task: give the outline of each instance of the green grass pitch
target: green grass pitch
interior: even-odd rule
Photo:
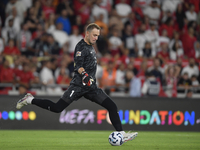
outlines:
[[[0,150],[114,150],[112,149],[119,150],[200,150],[200,132],[152,132],[140,131],[137,138],[132,141],[125,143],[121,146],[111,146],[108,141],[108,136],[113,131],[77,131],[55,130],[0,130]]]

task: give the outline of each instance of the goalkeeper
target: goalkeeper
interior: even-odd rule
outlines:
[[[98,37],[100,33],[100,27],[96,24],[92,23],[87,26],[86,31],[85,37],[76,45],[74,55],[74,71],[75,73],[73,78],[68,89],[64,93],[58,101],[59,102],[55,103],[49,100],[45,99],[34,98],[30,93],[26,94],[24,98],[23,98],[17,102],[17,109],[19,109],[25,105],[32,104],[48,110],[53,112],[60,113],[73,102],[77,100],[83,96],[87,99],[100,105],[108,110],[111,122],[114,127],[116,131],[121,131],[124,137],[124,142],[134,139],[137,136],[138,132],[132,133],[126,133],[123,131],[116,104],[110,99],[108,95],[105,94],[103,90],[97,87],[95,75],[97,66],[96,53],[92,45],[95,44]]]

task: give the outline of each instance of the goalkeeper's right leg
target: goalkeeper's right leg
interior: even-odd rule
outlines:
[[[19,109],[20,109],[24,106],[28,105],[29,104],[33,104],[44,109],[50,110],[50,111],[58,113],[62,112],[69,104],[63,100],[61,99],[56,103],[53,102],[49,100],[45,99],[41,99],[35,98],[29,93],[25,95],[24,98],[20,99],[17,103],[17,104],[16,108]]]

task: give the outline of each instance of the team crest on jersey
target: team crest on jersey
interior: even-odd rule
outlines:
[[[76,56],[81,56],[81,52],[79,51],[77,51]]]

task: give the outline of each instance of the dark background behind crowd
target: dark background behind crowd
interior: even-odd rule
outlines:
[[[18,94],[23,94],[27,92],[37,93],[43,91],[47,93],[59,93],[66,89],[73,75],[73,55],[75,46],[84,36],[86,26],[93,21],[101,27],[101,33],[96,44],[94,45],[97,55],[98,62],[97,73],[97,84],[109,94],[116,93],[126,94],[133,97],[148,96],[153,96],[176,97],[179,93],[187,97],[193,97],[199,93],[199,86],[200,78],[199,74],[200,52],[200,0],[0,0],[0,94],[9,94],[10,91],[17,91]]]

